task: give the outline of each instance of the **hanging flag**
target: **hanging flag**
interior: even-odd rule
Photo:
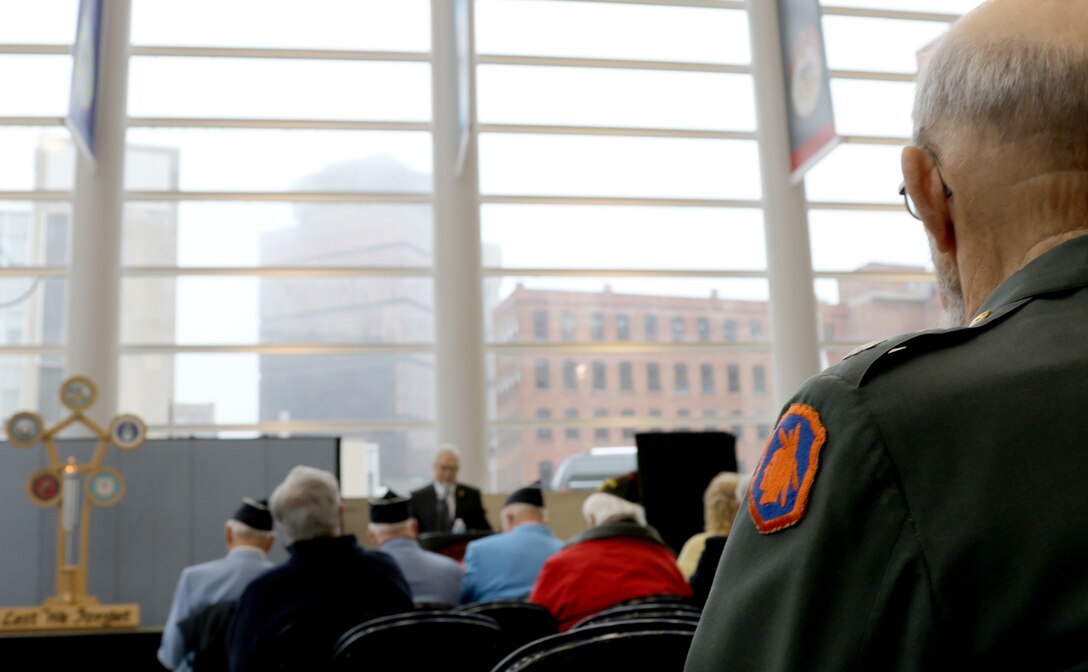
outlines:
[[[95,148],[94,139],[97,91],[101,38],[101,23],[103,7],[103,0],[80,0],[76,38],[73,48],[73,62],[69,108],[66,123],[72,134],[74,141],[91,161],[95,161]]]
[[[800,183],[806,171],[838,144],[839,138],[836,132],[830,88],[830,74],[827,64],[822,32],[819,0],[777,0],[780,37],[788,113],[791,177],[794,184]]]

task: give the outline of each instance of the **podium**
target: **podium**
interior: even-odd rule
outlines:
[[[473,540],[492,535],[493,531],[468,531],[464,532],[425,532],[420,535],[419,542],[423,549],[451,557],[460,563],[463,559],[467,544]]]

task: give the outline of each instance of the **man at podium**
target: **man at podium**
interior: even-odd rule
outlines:
[[[445,443],[436,455],[434,463],[434,482],[411,493],[412,514],[418,521],[420,533],[434,532],[493,531],[487,519],[480,492],[477,488],[458,482],[457,477],[460,467],[460,452],[453,446]]]

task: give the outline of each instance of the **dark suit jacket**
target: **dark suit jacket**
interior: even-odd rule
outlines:
[[[481,494],[479,490],[470,486],[458,483],[455,492],[455,510],[452,514],[451,521],[461,517],[469,531],[479,530],[484,531],[491,531],[492,529],[486,517],[486,512],[482,504]],[[430,484],[412,492],[410,505],[414,516],[419,521],[419,533],[441,531],[449,531],[449,527],[444,530],[438,529],[436,508],[437,500],[433,484]]]

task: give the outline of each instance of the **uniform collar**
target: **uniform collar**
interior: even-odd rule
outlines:
[[[511,533],[536,534],[547,536],[554,536],[547,524],[531,522],[533,523],[522,523],[518,525],[511,530]]]
[[[993,292],[979,309],[978,315],[988,311],[995,312],[1007,305],[1039,295],[1076,289],[1088,286],[1088,235],[1082,235],[1058,246],[1034,260],[1008,278]]]

